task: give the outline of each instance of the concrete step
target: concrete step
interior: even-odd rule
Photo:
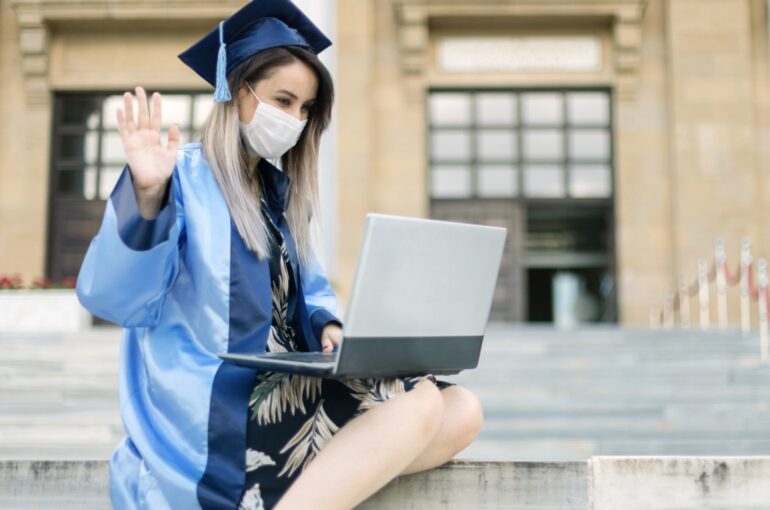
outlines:
[[[654,331],[636,328],[595,327],[566,331],[536,326],[514,326],[498,323],[489,325],[478,368],[442,378],[468,387],[480,397],[485,413],[485,429],[467,451],[485,458],[524,459],[537,460],[583,459],[596,453],[648,454],[770,453],[767,445],[770,435],[762,436],[764,423],[769,423],[770,368],[757,366],[758,342],[755,335],[745,339],[738,331]],[[121,435],[118,399],[118,368],[122,329],[107,327],[77,334],[57,335],[0,335],[0,457],[65,458],[69,454],[107,458]],[[95,426],[94,437],[101,438],[90,446],[83,444],[78,428],[85,430]]]
[[[668,418],[657,415],[632,415],[620,413],[612,416],[592,416],[578,415],[501,417],[493,413],[486,412],[485,417],[486,422],[483,430],[491,434],[508,435],[512,437],[529,436],[548,436],[571,437],[577,435],[590,435],[598,437],[608,437],[618,434],[628,437],[672,437],[676,436],[697,437],[720,437],[727,439],[739,437],[748,438],[756,437],[768,438],[768,415],[748,416],[738,420],[729,418],[718,421],[699,420],[686,417]]]
[[[584,461],[568,462],[491,462],[469,459],[455,459],[437,468],[395,478],[356,508],[360,510],[418,510],[434,509],[457,510],[477,509],[542,510],[701,510],[706,509],[767,510],[770,499],[770,457],[682,457],[596,456]],[[9,461],[0,461],[0,508],[86,510],[111,508],[108,487],[109,461]]]
[[[657,439],[641,438],[635,439],[623,438],[615,439],[596,437],[583,437],[561,438],[556,437],[514,438],[487,437],[483,432],[468,447],[457,455],[458,458],[497,461],[573,461],[584,460],[593,455],[659,455],[663,452],[668,455],[735,455],[739,456],[770,455],[770,439],[753,440],[749,439],[740,439],[724,440],[718,437],[709,439],[694,440],[686,439]]]

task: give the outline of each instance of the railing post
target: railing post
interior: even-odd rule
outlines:
[[[715,264],[716,286],[718,313],[718,321],[720,329],[726,329],[728,324],[727,293],[727,286],[725,270],[725,251],[723,239],[717,239],[715,243]]]
[[[760,340],[760,359],[762,363],[767,363],[769,359],[768,350],[768,323],[767,300],[768,274],[767,276],[767,261],[759,258],[757,266],[758,272],[757,278],[758,286],[758,309]]]
[[[660,329],[660,309],[652,305],[650,308],[649,316],[650,328],[653,329]]]
[[[747,237],[743,237],[741,244],[740,277],[740,297],[741,319],[741,328],[744,335],[748,335],[751,329],[750,306],[750,293],[749,270],[752,261],[751,254],[751,246],[750,241]]]
[[[687,281],[684,275],[680,274],[678,282],[679,303],[680,319],[680,324],[683,329],[690,329],[690,302],[689,291]]]
[[[699,309],[700,329],[708,329],[710,324],[709,297],[708,267],[706,259],[699,259],[698,264],[698,283],[699,305]]]
[[[663,327],[668,330],[672,329],[674,325],[674,291],[667,291],[665,295],[664,301],[663,316]]]

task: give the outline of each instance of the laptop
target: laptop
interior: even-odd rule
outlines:
[[[261,370],[311,375],[338,379],[424,375],[452,375],[477,366],[490,311],[508,229],[500,227],[373,213],[368,213],[352,290],[343,321],[343,341],[334,352],[269,352],[249,354],[219,353],[225,361]]]

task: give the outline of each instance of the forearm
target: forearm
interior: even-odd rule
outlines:
[[[170,178],[161,185],[150,188],[138,188],[134,182],[134,188],[138,210],[143,218],[148,220],[152,220],[156,218],[161,208],[166,202],[170,188]]]

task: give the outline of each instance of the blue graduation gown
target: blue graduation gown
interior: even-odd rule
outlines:
[[[272,314],[269,264],[247,249],[232,221],[227,204],[197,142],[180,147],[170,186],[158,217],[149,221],[139,215],[130,171],[125,167],[107,202],[100,229],[91,242],[78,275],[76,291],[81,303],[95,315],[124,326],[119,372],[119,398],[126,437],[119,442],[110,459],[110,493],[115,509],[236,509],[245,481],[245,455],[248,399],[258,371],[223,362],[216,354],[223,352],[265,352]],[[294,319],[295,329],[309,351],[321,351],[319,334],[330,321],[338,322],[336,297],[315,254],[310,264],[298,266],[295,242],[282,215],[290,179],[264,158],[257,167],[266,180],[266,199],[287,243],[297,288]]]

